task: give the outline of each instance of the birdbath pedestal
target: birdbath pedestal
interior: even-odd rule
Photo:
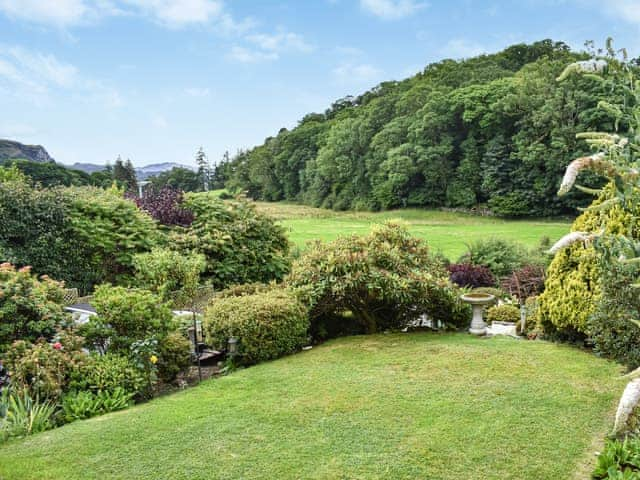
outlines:
[[[487,325],[483,319],[483,310],[485,305],[492,303],[495,299],[494,295],[482,293],[472,293],[468,294],[465,294],[460,297],[461,299],[472,306],[472,319],[469,331],[471,334],[480,336],[486,334]]]

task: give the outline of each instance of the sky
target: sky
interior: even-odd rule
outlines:
[[[202,145],[211,162],[219,161],[224,152],[253,147],[283,127],[292,128],[308,112],[323,112],[335,99],[366,91],[382,81],[403,79],[423,69],[427,64],[446,58],[462,58],[498,51],[512,44],[551,38],[581,49],[585,40],[594,40],[600,45],[611,35],[618,46],[628,48],[633,56],[640,55],[640,0],[173,0],[0,0],[0,137],[44,146],[57,161],[67,164],[82,162],[103,164],[120,156],[131,159],[136,166],[169,161],[193,166],[196,150]]]

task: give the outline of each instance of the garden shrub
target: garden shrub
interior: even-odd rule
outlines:
[[[504,304],[502,305],[498,305],[491,307],[487,310],[487,322],[490,323],[495,321],[498,322],[511,322],[515,323],[519,322],[520,318],[520,309],[512,305]]]
[[[189,229],[175,229],[169,239],[181,252],[189,253],[194,252],[203,254],[206,259],[206,266],[202,276],[218,288],[223,288],[230,285],[257,282],[265,282],[282,279],[289,269],[289,244],[283,228],[275,223],[272,219],[256,211],[252,205],[243,201],[224,202],[217,198],[214,192],[186,193],[184,205],[195,214],[195,218]]]
[[[3,260],[21,266],[30,265],[37,274],[46,274],[56,279],[64,280],[69,287],[80,287],[91,282],[92,274],[88,266],[88,262],[83,254],[68,218],[68,203],[64,188],[46,189],[35,187],[23,178],[14,177],[9,181],[0,181],[0,216],[2,223],[0,230],[0,249],[3,253]]]
[[[31,343],[41,337],[48,339],[52,337],[58,326],[62,324],[66,317],[63,306],[64,302],[64,291],[63,284],[52,280],[45,276],[39,279],[32,275],[29,266],[18,269],[8,263],[0,264],[0,353],[4,350],[15,340],[23,340]]]
[[[135,281],[137,286],[152,291],[158,295],[165,301],[180,304],[188,302],[195,293],[199,283],[201,273],[205,267],[205,259],[203,255],[192,253],[182,253],[164,248],[154,248],[149,252],[134,255],[133,261],[135,272]]]
[[[585,245],[581,243],[575,243],[556,253],[547,271],[544,291],[539,297],[539,320],[545,331],[587,334],[587,320],[594,312],[601,295],[601,291],[597,261],[598,255],[593,246]],[[598,232],[603,224],[606,228],[605,233],[612,235],[631,233],[633,238],[640,238],[640,203],[635,212],[627,212],[617,204],[608,209],[590,209],[577,218],[572,226],[571,231],[590,232]],[[608,186],[593,205],[597,207],[612,196],[612,187]]]
[[[94,275],[92,284],[109,282],[118,283],[129,279],[133,273],[133,259],[135,254],[149,251],[162,240],[155,221],[146,213],[138,209],[135,203],[125,198],[120,190],[113,188],[107,190],[93,187],[67,189],[66,194],[69,200],[69,216],[75,238],[81,243],[81,249],[73,258],[82,257],[89,262],[89,267]]]
[[[459,261],[487,267],[495,276],[500,277],[509,275],[515,270],[526,264],[531,262],[530,254],[525,247],[518,243],[504,239],[492,238],[491,239],[479,240],[469,245],[469,249],[467,253],[462,256]]]
[[[543,266],[539,265],[528,265],[516,270],[508,277],[503,280],[502,284],[503,288],[522,303],[530,296],[537,296],[544,290],[545,270]]]
[[[587,320],[587,330],[594,343],[594,351],[600,355],[612,358],[632,369],[640,367],[640,327],[632,322],[640,320],[640,297],[638,293],[638,289],[632,286],[637,280],[640,275],[640,268],[637,264],[603,261],[598,263],[598,271],[601,293],[593,313]],[[614,245],[610,245],[609,249],[619,255],[624,253]]]
[[[57,400],[68,388],[77,372],[86,366],[89,357],[81,350],[82,343],[80,338],[69,334],[61,336],[60,341],[50,344],[42,340],[32,344],[22,340],[15,341],[4,357],[4,361],[11,374],[11,386],[28,392],[36,398]]]
[[[162,301],[160,297],[147,290],[139,289],[127,289],[123,287],[117,287],[106,284],[98,287],[95,292],[93,302],[97,315],[91,317],[88,323],[83,326],[81,330],[89,342],[100,346],[103,351],[120,352],[129,352],[132,344],[136,341],[144,340],[151,337],[160,338],[166,336],[170,329],[172,317],[171,311]]]
[[[163,339],[159,342],[157,367],[159,376],[161,380],[167,383],[171,382],[176,379],[177,375],[181,372],[185,371],[191,364],[191,345],[188,339],[180,332],[176,331],[170,333]]]
[[[69,390],[99,392],[114,392],[121,387],[125,393],[138,397],[148,388],[148,379],[144,371],[140,370],[131,359],[123,355],[108,353],[104,355],[92,354],[87,360],[74,374],[69,385]]]
[[[439,261],[431,255],[425,243],[410,235],[406,227],[393,222],[374,227],[370,235],[343,237],[329,243],[316,242],[293,264],[292,271],[286,281],[292,287],[298,289],[303,300],[311,308],[312,331],[315,335],[319,329],[315,326],[325,317],[350,312],[362,331],[369,333],[387,329],[402,328],[422,314],[426,314],[432,319],[455,325],[463,325],[468,322],[468,308],[459,301],[457,288],[449,282],[448,274]]]
[[[209,340],[217,347],[225,348],[230,337],[238,337],[238,361],[243,364],[253,364],[292,353],[306,344],[309,324],[306,308],[297,299],[295,294],[286,289],[276,289],[271,291],[236,297],[223,298],[215,301],[206,309],[204,323]]]
[[[133,198],[139,208],[145,211],[153,218],[161,224],[167,226],[177,226],[186,227],[190,226],[193,221],[194,217],[193,213],[184,207],[184,193],[181,191],[168,186],[159,189],[153,186],[144,190],[142,198],[135,196]]]
[[[249,295],[253,295],[259,293],[263,293],[279,287],[275,284],[253,283],[249,283],[247,284],[235,285],[227,288],[215,294],[215,298],[217,299],[221,298],[238,297]]]
[[[138,209],[134,203],[124,198],[122,192],[116,189],[107,190],[91,187],[53,188],[47,189],[32,185],[25,181],[16,180],[0,183],[0,217],[4,220],[0,232],[0,247],[11,262],[20,265],[31,265],[35,272],[65,281],[68,286],[78,288],[83,292],[89,292],[96,283],[126,279],[131,275],[133,254],[150,250],[160,239],[156,223],[150,216]]]
[[[495,286],[496,283],[493,275],[487,267],[479,265],[474,265],[470,263],[449,264],[448,269],[451,281],[461,287],[469,287],[471,288]]]

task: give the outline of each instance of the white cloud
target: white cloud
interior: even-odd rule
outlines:
[[[387,20],[395,20],[407,17],[414,14],[419,10],[428,6],[428,3],[417,2],[414,0],[360,0],[361,8],[374,15]]]
[[[462,58],[470,58],[487,52],[487,49],[483,45],[458,38],[459,39],[453,39],[447,42],[444,47],[440,50],[441,54],[455,59]]]
[[[241,63],[257,63],[266,61],[277,60],[280,56],[274,52],[265,52],[236,45],[232,47],[232,48],[227,57],[231,60]]]
[[[82,24],[104,16],[118,15],[123,13],[114,2],[107,0],[0,0],[0,12],[13,19],[48,25],[61,28]]]
[[[169,28],[179,28],[199,24],[213,24],[223,33],[241,33],[253,27],[256,23],[249,18],[239,22],[226,12],[223,0],[0,0],[0,11],[10,18],[62,28],[80,25],[106,17],[121,16],[134,16],[148,18]]]
[[[306,53],[313,51],[313,47],[305,41],[301,35],[295,33],[281,31],[274,34],[267,34],[259,33],[246,36],[247,41],[253,44],[262,50],[268,52],[274,52],[279,53],[287,51]]]
[[[140,12],[149,16],[161,23],[171,27],[181,27],[191,24],[205,24],[220,17],[223,13],[223,3],[218,0],[124,0],[124,3],[138,8]]]
[[[80,22],[88,12],[84,0],[59,0],[55,1],[29,0],[0,0],[0,10],[8,16],[12,18],[21,19],[32,21],[39,23],[50,23],[59,26],[74,24]]]
[[[60,61],[55,56],[29,50],[16,46],[6,46],[0,45],[0,86],[7,93],[13,96],[24,98],[36,104],[46,103],[50,98],[53,92],[66,92],[78,97],[83,101],[98,102],[108,107],[120,107],[123,103],[122,99],[117,91],[106,86],[100,81],[82,76],[79,71],[74,65]]]
[[[341,84],[354,84],[375,83],[379,81],[383,73],[381,70],[370,64],[358,64],[344,63],[333,69],[332,74],[336,81]]]
[[[185,94],[192,97],[196,97],[201,98],[210,96],[210,92],[209,88],[191,87],[184,89]]]
[[[280,30],[274,34],[256,33],[250,34],[244,36],[244,40],[248,45],[234,45],[227,57],[234,61],[242,63],[254,63],[277,60],[284,53],[310,53],[315,49],[311,44],[307,43],[303,37],[296,33]]]

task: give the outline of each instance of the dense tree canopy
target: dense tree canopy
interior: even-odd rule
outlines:
[[[255,148],[238,153],[226,167],[227,187],[242,190],[255,199],[300,201],[313,205],[336,209],[383,209],[403,207],[472,207],[486,203],[495,213],[506,216],[551,215],[574,212],[576,205],[586,203],[579,192],[560,199],[555,194],[565,167],[574,156],[587,148],[575,140],[576,132],[607,129],[613,122],[607,113],[596,108],[605,93],[591,82],[577,76],[561,83],[554,81],[566,64],[587,55],[573,52],[564,44],[545,40],[529,45],[514,45],[499,53],[460,61],[447,60],[427,66],[423,72],[401,82],[385,82],[357,97],[346,97],[337,101],[323,114],[307,114],[293,130],[284,129]],[[598,183],[594,176],[584,183]]]

